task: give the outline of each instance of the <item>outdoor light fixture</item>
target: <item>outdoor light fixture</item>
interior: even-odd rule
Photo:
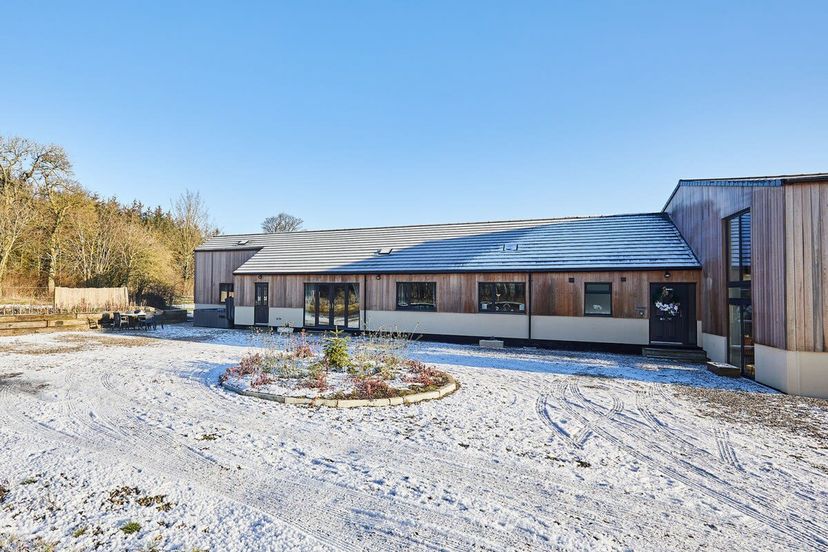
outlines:
[[[377,274],[375,278],[377,279],[375,280],[379,280],[381,279],[381,275]]]
[[[671,272],[669,271],[665,271],[664,274],[664,278],[666,279],[670,279],[671,277]]]
[[[257,277],[260,281],[263,277],[260,273]]]

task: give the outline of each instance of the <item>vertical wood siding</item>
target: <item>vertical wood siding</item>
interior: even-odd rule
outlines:
[[[217,304],[219,300],[219,283],[234,283],[233,271],[254,255],[257,250],[237,250],[235,251],[195,251],[195,269],[194,300],[195,304]]]
[[[754,337],[756,343],[778,348],[786,349],[785,266],[785,188],[776,187],[754,189],[752,200],[752,294]]]
[[[787,332],[788,349],[794,350],[823,352],[828,351],[828,277],[828,183],[816,183],[785,186],[785,241],[787,253],[785,267],[786,280]]]
[[[703,266],[703,277],[699,292],[705,298],[702,302],[702,318],[704,333],[727,336],[727,290],[723,219],[740,211],[751,207],[753,187],[711,186],[682,186],[678,190],[666,209],[672,218],[677,228],[696,254]],[[754,227],[764,222],[753,218]]]
[[[644,317],[649,317],[650,282],[697,283],[696,312],[700,313],[701,298],[699,292],[700,270],[673,270],[669,279],[665,278],[663,270],[653,271],[546,273],[533,273],[531,290],[528,285],[528,273],[382,274],[377,280],[376,275],[335,275],[263,275],[261,279],[252,275],[239,275],[235,276],[236,305],[253,305],[254,282],[267,282],[269,286],[269,302],[271,307],[303,308],[304,283],[323,282],[347,282],[360,283],[361,309],[392,311],[396,309],[396,282],[436,282],[437,312],[478,313],[477,282],[522,282],[527,284],[527,302],[532,302],[532,315],[563,316],[582,316],[584,282],[613,282],[613,317],[640,318],[637,307],[645,308]],[[569,283],[569,277],[575,278],[575,283]],[[623,276],[627,282],[620,281]]]

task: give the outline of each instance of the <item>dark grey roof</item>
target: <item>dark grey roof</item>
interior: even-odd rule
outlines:
[[[290,232],[286,233],[219,236],[209,240],[198,250],[244,249],[258,246],[262,249],[236,270],[236,274],[281,273],[356,273],[538,271],[667,268],[699,268],[698,261],[667,215],[656,213],[592,217],[390,227]],[[237,245],[241,240],[249,240],[244,245]],[[390,253],[379,253],[390,248]]]
[[[665,211],[681,186],[686,186],[747,187],[777,187],[790,184],[804,183],[822,181],[828,180],[828,173],[805,173],[801,174],[795,174],[768,176],[718,178],[684,179],[679,180],[676,186],[666,202],[663,210]]]

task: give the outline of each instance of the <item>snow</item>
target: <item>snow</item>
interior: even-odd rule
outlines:
[[[341,409],[288,406],[226,392],[217,385],[217,376],[255,345],[248,332],[175,326],[137,334],[59,333],[0,338],[0,486],[9,489],[0,506],[0,548],[28,542],[55,543],[58,549],[196,550],[373,549],[525,549],[696,550],[701,548],[828,549],[828,403],[783,396],[753,382],[716,377],[699,366],[664,363],[633,356],[522,349],[482,350],[477,347],[420,342],[411,346],[410,355],[458,377],[462,389],[444,399],[404,407]],[[770,403],[792,416],[786,424],[765,424],[752,421]],[[168,511],[138,504],[137,498],[160,495],[171,505]],[[112,503],[109,494],[122,487],[136,487],[140,494]],[[133,520],[142,527],[130,536],[119,529]]]

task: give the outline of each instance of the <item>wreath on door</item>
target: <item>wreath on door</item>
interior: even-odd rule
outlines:
[[[670,320],[679,315],[681,304],[673,289],[664,285],[660,290],[656,291],[653,297],[653,302],[660,320]]]

